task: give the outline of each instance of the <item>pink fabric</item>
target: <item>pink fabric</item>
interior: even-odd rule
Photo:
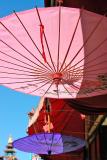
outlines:
[[[70,8],[61,7],[60,47],[59,48],[59,68],[61,67],[74,31],[80,14],[81,16],[75,35],[66,60],[64,65],[62,69],[67,66],[79,50],[80,52],[73,61],[67,68],[67,70],[61,72],[62,76],[61,78],[63,79],[58,86],[58,95],[57,92],[57,86],[53,81],[54,68],[51,61],[45,40],[45,37],[43,37],[43,42],[46,59],[49,64],[45,63],[43,57],[33,43],[29,37],[15,14],[2,18],[1,22],[8,28],[8,32],[2,24],[0,24],[0,84],[15,90],[29,94],[42,96],[45,94],[46,97],[65,98],[88,97],[107,93],[106,86],[106,80],[104,81],[102,77],[106,79],[107,75],[107,70],[106,72],[107,64],[106,62],[107,56],[106,52],[107,48],[107,41],[105,40],[107,37],[107,18],[103,18],[100,24],[95,31],[83,48],[80,51],[80,49],[83,45],[87,38],[93,30],[93,29],[102,17],[102,16],[83,10],[81,14],[80,9]],[[58,45],[59,11],[59,7],[54,7],[50,8],[45,8],[39,9],[41,19],[44,26],[44,30],[50,51],[55,68],[57,69]],[[42,54],[42,50],[43,51],[41,43],[40,32],[40,22],[35,9],[31,9],[31,10],[18,13],[17,14],[21,20],[34,41]],[[106,41],[99,47],[89,56],[86,56],[93,50],[104,40]],[[75,67],[71,67],[77,63],[78,63]],[[19,40],[22,44],[22,45],[18,42]],[[8,33],[9,30],[12,34]],[[26,49],[23,47],[25,45]],[[17,40],[14,38],[17,37]],[[70,69],[70,72],[67,71]],[[84,58],[84,60],[80,60]]]

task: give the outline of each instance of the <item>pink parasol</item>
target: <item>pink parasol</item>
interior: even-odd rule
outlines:
[[[0,84],[15,90],[29,94],[49,97],[60,98],[65,98],[88,97],[105,94],[107,93],[107,70],[106,72],[107,64],[107,24],[107,18],[103,16],[84,10],[72,8],[60,7],[53,7],[49,8],[33,9],[17,13],[15,12],[11,15],[0,19]]]

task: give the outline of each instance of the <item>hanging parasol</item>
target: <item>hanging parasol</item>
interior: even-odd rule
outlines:
[[[13,146],[18,149],[22,151],[38,154],[45,154],[49,155],[58,154],[64,153],[77,150],[85,146],[85,141],[79,138],[77,138],[75,137],[62,135],[58,133],[43,133],[39,134],[36,134],[19,139],[13,142]]]
[[[0,84],[15,90],[23,92],[29,94],[49,97],[60,98],[65,98],[88,97],[107,93],[106,87],[106,83],[107,71],[106,72],[107,64],[106,62],[107,56],[106,52],[107,48],[107,32],[106,28],[107,24],[107,18],[103,16],[84,10],[72,8],[60,7],[53,7],[49,8],[33,9],[17,13],[15,12],[11,15],[0,19]]]

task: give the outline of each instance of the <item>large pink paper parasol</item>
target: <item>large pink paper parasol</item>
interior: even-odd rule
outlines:
[[[53,7],[49,8],[33,9],[17,13],[15,11],[12,15],[2,18],[0,21],[0,84],[15,90],[29,94],[49,97],[60,98],[64,98],[89,97],[97,95],[106,94],[107,92],[107,36],[107,18],[103,16],[84,10],[72,8],[58,7]]]

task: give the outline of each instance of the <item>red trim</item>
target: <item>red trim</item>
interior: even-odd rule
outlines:
[[[43,39],[44,29],[44,25],[41,24],[40,27],[40,36],[42,48],[42,56],[44,60],[45,63],[47,63],[46,57],[44,49]]]

